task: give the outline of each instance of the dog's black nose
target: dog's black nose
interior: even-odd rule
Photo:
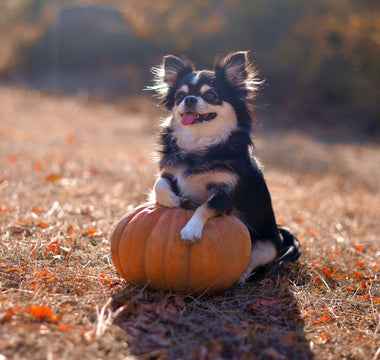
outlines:
[[[185,105],[189,107],[190,107],[196,104],[197,100],[197,97],[192,95],[190,95],[185,98]]]

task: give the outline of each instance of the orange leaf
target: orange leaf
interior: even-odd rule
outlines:
[[[295,219],[296,221],[301,222],[305,222],[305,218],[301,217],[299,217]]]
[[[361,251],[364,249],[363,245],[361,244],[355,244],[353,245],[356,250]]]
[[[16,307],[14,307],[8,311],[0,315],[0,324],[2,324],[6,322],[10,321],[11,318],[14,312],[16,312],[18,309],[17,305]]]
[[[47,182],[53,182],[60,178],[61,177],[60,174],[56,173],[52,173],[50,174],[46,176],[45,175],[44,181]]]
[[[10,154],[8,154],[7,157],[8,161],[15,164],[16,163],[18,162],[18,157],[14,155]]]
[[[57,324],[57,328],[61,330],[69,330],[73,329],[73,327],[68,325],[63,324],[59,324],[58,326]]]
[[[34,170],[36,171],[40,171],[42,169],[42,165],[41,161],[35,161],[33,165]]]
[[[330,276],[331,274],[329,270],[330,269],[324,268],[322,269],[323,273],[327,276]]]
[[[330,322],[331,320],[331,318],[326,315],[323,315],[320,319],[321,322]]]
[[[46,222],[42,221],[38,224],[43,227],[49,226],[48,225]]]
[[[355,263],[355,265],[362,266],[366,265],[365,264],[364,262],[359,261]]]
[[[379,269],[379,264],[375,263],[373,265],[374,270],[375,269]]]
[[[43,321],[55,322],[59,320],[60,315],[57,315],[53,316],[53,312],[52,309],[47,306],[43,306],[34,304],[30,306],[29,305],[28,309],[31,314],[37,319]]]
[[[76,141],[76,137],[75,134],[71,133],[67,133],[65,137],[67,142],[70,143],[72,143]]]
[[[367,287],[367,283],[363,280],[361,283],[361,286],[363,289]]]
[[[307,231],[307,234],[310,235],[317,235],[320,233],[318,231],[314,230],[311,230]]]
[[[92,228],[88,228],[86,229],[88,233],[89,234],[91,235],[94,234],[96,230]]]

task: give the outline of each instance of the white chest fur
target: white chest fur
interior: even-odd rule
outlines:
[[[194,174],[189,176],[186,175],[184,169],[180,167],[172,167],[163,169],[164,172],[168,172],[173,175],[177,182],[177,185],[180,192],[180,197],[185,197],[189,198],[192,205],[197,207],[207,201],[212,194],[213,190],[209,185],[214,184],[219,185],[224,184],[231,188],[236,186],[238,179],[237,175],[229,171],[215,170],[198,174]]]

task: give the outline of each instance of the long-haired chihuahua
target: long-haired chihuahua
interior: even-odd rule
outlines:
[[[245,223],[250,233],[252,244],[252,250],[249,265],[239,281],[244,282],[254,270],[270,264],[296,260],[300,255],[299,241],[286,229],[277,226],[268,189],[260,165],[253,155],[253,145],[251,135],[253,120],[253,99],[260,82],[253,66],[249,61],[247,52],[234,52],[222,59],[217,60],[213,71],[197,71],[189,60],[170,55],[164,57],[162,66],[153,69],[156,84],[152,88],[157,92],[162,104],[172,113],[162,124],[160,141],[161,145],[159,165],[160,169],[159,177],[154,185],[153,195],[156,202],[167,207],[184,207],[196,210],[181,232],[181,238],[186,242],[192,244],[201,239],[203,227],[211,217],[219,216],[233,212],[237,216]]]

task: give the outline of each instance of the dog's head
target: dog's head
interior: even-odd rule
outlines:
[[[248,130],[251,128],[251,101],[260,82],[256,78],[256,73],[249,61],[247,52],[235,52],[222,59],[218,59],[213,71],[195,71],[194,66],[189,60],[176,57],[171,55],[165,56],[162,66],[153,70],[156,76],[156,84],[154,88],[158,93],[162,102],[173,114],[171,126],[176,129],[195,135],[213,136],[219,134],[226,135],[240,128]]]

